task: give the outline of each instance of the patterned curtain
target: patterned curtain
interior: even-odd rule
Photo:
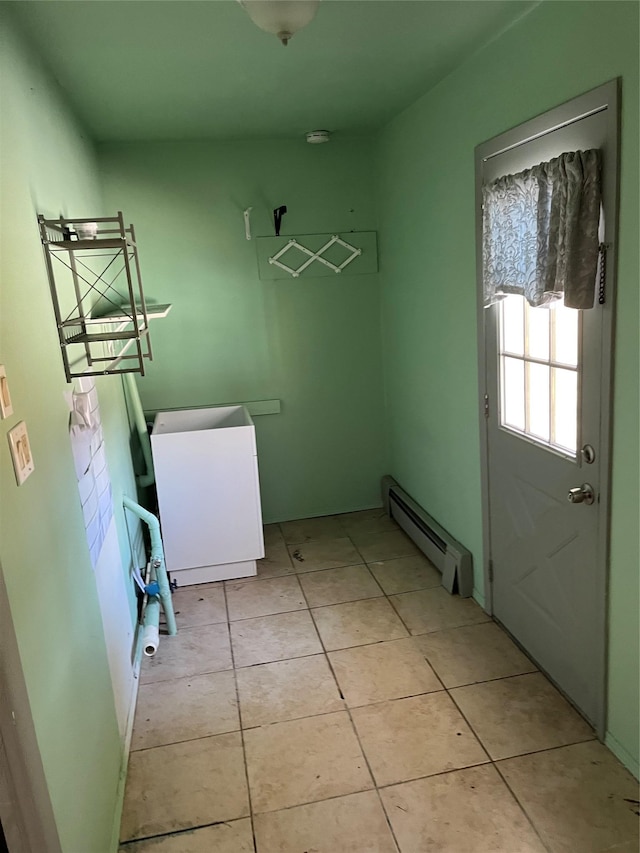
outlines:
[[[568,307],[584,309],[593,308],[599,247],[598,233],[601,201],[600,172],[600,152],[595,149],[585,151],[569,152],[518,174],[502,176],[483,188],[483,281],[485,306],[491,305],[511,293],[524,295],[531,306],[540,306],[562,298]]]

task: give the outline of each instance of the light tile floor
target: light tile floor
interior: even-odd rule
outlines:
[[[122,853],[437,853],[638,853],[638,783],[595,738],[590,728],[509,638],[473,601],[449,596],[440,586],[440,575],[381,509],[332,517],[289,522],[265,527],[266,554],[256,578],[179,589],[174,596],[179,636],[162,638],[157,656],[143,665],[121,829]]]

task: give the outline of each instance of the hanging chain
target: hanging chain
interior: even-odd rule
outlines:
[[[605,304],[606,276],[606,250],[607,248],[605,243],[600,243],[599,247],[600,259],[600,273],[599,278],[598,303],[601,305]]]

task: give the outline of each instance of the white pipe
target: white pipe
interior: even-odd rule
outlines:
[[[150,579],[158,583],[159,591],[157,596],[149,595],[145,609],[143,622],[144,628],[143,638],[149,638],[149,651],[145,648],[145,654],[152,656],[157,648],[157,637],[147,630],[152,627],[157,631],[159,624],[160,602],[164,611],[166,621],[167,631],[172,636],[177,634],[177,629],[170,588],[165,563],[159,521],[154,515],[126,496],[123,496],[123,506],[132,512],[148,525],[151,541]]]
[[[134,424],[138,437],[145,465],[145,473],[136,476],[137,483],[142,488],[150,486],[155,483],[155,478],[150,440],[147,430],[146,423],[134,375],[133,373],[124,373],[123,375],[127,390],[127,396],[131,405]]]
[[[150,657],[154,656],[157,650],[159,643],[159,628],[157,624],[145,624],[143,635],[143,651],[145,656]],[[157,599],[154,600],[150,599],[147,604],[147,607],[145,613],[145,622],[149,607],[157,603]]]

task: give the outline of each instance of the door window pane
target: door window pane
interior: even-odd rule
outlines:
[[[554,361],[575,367],[578,363],[579,317],[579,311],[566,308],[563,304],[558,303],[552,310],[554,330],[554,351],[553,355]]]
[[[524,373],[524,362],[518,359],[503,357],[503,392],[502,407],[503,423],[521,430],[525,430],[525,396]]]
[[[534,440],[566,453],[576,454],[578,429],[578,403],[580,312],[557,303],[547,308],[531,308],[521,296],[510,295],[500,303],[498,311],[500,350],[500,364],[501,426],[528,435]]]
[[[549,442],[550,438],[550,366],[533,363],[527,363],[528,378],[527,387],[528,433]]]
[[[573,452],[577,450],[577,402],[578,376],[575,371],[559,368],[554,368],[554,396],[555,400],[554,411],[554,443]]]
[[[518,295],[510,295],[500,303],[502,319],[501,325],[502,333],[502,351],[520,355],[524,355],[524,309],[525,301],[523,297]]]
[[[532,357],[548,361],[550,352],[550,310],[545,307],[533,308],[527,305],[526,313],[527,345],[527,354]]]

